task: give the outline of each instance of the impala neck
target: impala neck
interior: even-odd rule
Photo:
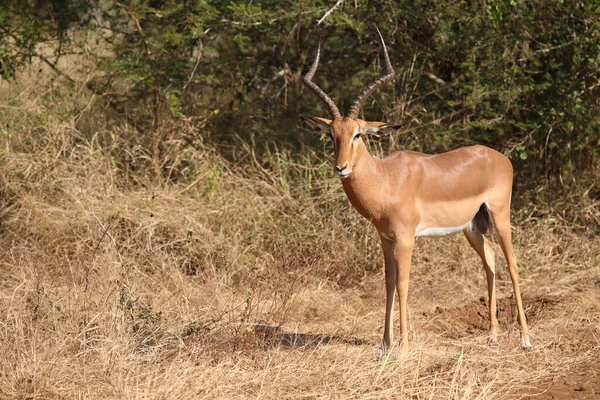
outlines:
[[[345,193],[353,206],[361,215],[370,220],[376,220],[380,218],[382,197],[380,194],[383,189],[385,175],[381,174],[379,170],[379,165],[380,161],[371,156],[364,143],[362,141],[356,148],[357,153],[356,163],[353,167],[352,173],[346,178],[341,179]]]

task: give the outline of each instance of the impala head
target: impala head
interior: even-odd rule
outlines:
[[[320,88],[312,80],[318,66],[320,56],[321,36],[320,34],[314,62],[309,70],[303,78],[303,83],[314,92],[329,109],[332,119],[328,119],[316,117],[302,117],[307,124],[316,132],[329,134],[334,144],[334,167],[339,176],[343,178],[349,176],[358,160],[359,154],[358,149],[365,145],[360,136],[367,135],[384,136],[399,128],[399,126],[380,122],[369,122],[357,118],[366,99],[379,87],[394,77],[394,73],[384,41],[380,32],[376,27],[384,54],[387,74],[379,78],[372,83],[359,95],[350,109],[348,117],[343,117],[332,99]]]

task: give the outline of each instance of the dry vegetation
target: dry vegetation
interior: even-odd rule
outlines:
[[[201,125],[190,120],[143,134],[125,126],[105,126],[92,130],[87,128],[100,115],[94,99],[75,89],[71,98],[55,88],[45,92],[30,88],[0,109],[0,228],[0,398],[39,399],[72,398],[170,398],[405,398],[426,399],[592,398],[600,397],[600,277],[598,240],[570,227],[549,211],[537,218],[526,208],[515,212],[515,245],[520,262],[523,294],[535,349],[527,353],[520,349],[511,285],[502,259],[499,264],[500,343],[487,344],[486,283],[479,259],[461,236],[440,240],[418,240],[409,294],[411,351],[401,356],[396,349],[382,360],[376,356],[383,328],[384,296],[381,255],[375,232],[348,204],[337,180],[329,176],[330,165],[321,153],[292,156],[284,150],[272,152],[269,170],[257,161],[231,164],[201,141]],[[254,157],[249,147],[247,161]]]

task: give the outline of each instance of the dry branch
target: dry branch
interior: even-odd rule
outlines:
[[[331,8],[323,15],[321,19],[318,20],[317,25],[319,25],[334,11],[345,1],[343,0],[338,0],[335,5]]]

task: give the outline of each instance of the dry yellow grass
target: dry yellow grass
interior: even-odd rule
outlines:
[[[281,151],[267,170],[254,164],[230,165],[199,140],[191,124],[184,123],[141,139],[124,127],[114,127],[87,134],[78,126],[80,118],[65,118],[46,102],[21,102],[3,111],[0,142],[1,205],[0,268],[0,398],[37,399],[75,398],[104,399],[324,398],[507,399],[530,397],[583,399],[600,397],[600,267],[600,242],[560,225],[550,218],[530,219],[518,214],[513,239],[520,262],[523,293],[534,349],[527,353],[520,349],[512,291],[503,261],[499,259],[500,336],[498,345],[487,344],[486,285],[480,262],[463,237],[417,241],[409,298],[411,351],[402,355],[395,349],[381,360],[377,354],[383,326],[384,300],[382,258],[375,232],[348,205],[336,179],[310,179],[302,174],[326,175],[330,165],[316,159],[305,165]]]

